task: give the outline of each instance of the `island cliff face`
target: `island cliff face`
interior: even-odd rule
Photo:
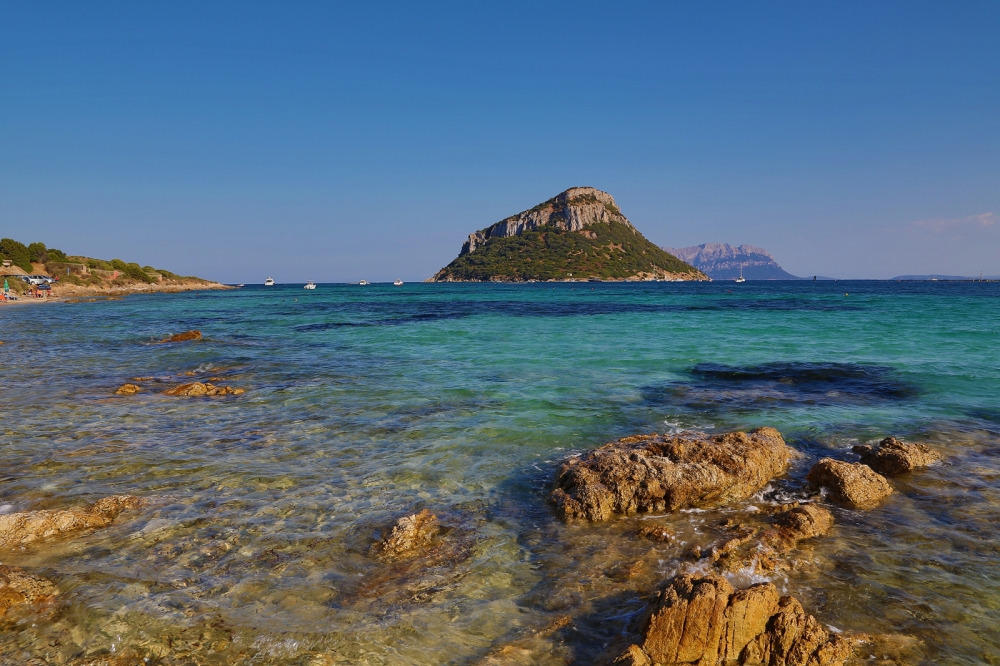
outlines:
[[[701,245],[682,248],[663,247],[664,250],[701,270],[713,279],[733,279],[739,276],[742,266],[742,274],[746,279],[761,280],[795,280],[802,279],[786,272],[777,263],[772,255],[764,249],[749,245],[731,246],[726,243],[707,243]]]
[[[456,259],[436,274],[430,281],[569,281],[593,279],[627,281],[656,280],[707,280],[706,275],[656,246],[643,237],[621,212],[612,196],[595,188],[578,187],[569,189],[543,203],[469,235]]]

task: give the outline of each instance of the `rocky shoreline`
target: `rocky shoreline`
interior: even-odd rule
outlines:
[[[760,507],[759,491],[786,473],[790,459],[798,455],[772,427],[748,432],[733,432],[712,436],[696,432],[626,437],[565,461],[557,470],[549,500],[557,515],[568,525],[596,526],[620,517],[667,514],[724,507],[741,508],[750,519],[729,519],[720,529],[730,535],[710,544],[691,544],[682,557],[691,572],[670,576],[649,593],[624,634],[611,641],[595,663],[607,666],[857,666],[874,663],[890,666],[919,663],[921,651],[920,641],[904,634],[845,633],[828,627],[797,598],[781,592],[772,581],[736,584],[749,577],[793,576],[805,562],[797,556],[801,547],[818,550],[837,522],[827,502],[855,510],[875,510],[892,489],[890,481],[867,465],[873,464],[892,475],[912,471],[936,462],[940,457],[926,446],[887,437],[878,445],[857,448],[864,462],[854,463],[823,459],[813,465],[801,490],[807,497],[790,503]],[[455,543],[434,512],[428,509],[398,519],[371,548],[370,557],[384,564],[406,562],[409,573],[441,562],[440,552],[454,552]],[[524,638],[497,645],[480,663],[494,666],[530,663],[550,649],[547,639],[575,622],[572,613]],[[613,567],[605,575],[622,583],[647,576],[642,560]],[[676,540],[676,534],[658,522],[627,535],[665,544]]]
[[[548,501],[566,529],[591,530],[606,525],[610,549],[615,538],[643,539],[655,544],[672,544],[678,537],[663,523],[651,522],[632,534],[621,530],[636,516],[657,516],[722,508],[738,510],[718,529],[727,536],[712,543],[691,543],[678,560],[687,568],[642,590],[655,575],[643,561],[621,561],[603,573],[609,584],[637,591],[644,600],[622,632],[606,641],[593,663],[608,666],[844,666],[917,664],[921,658],[921,642],[904,634],[845,633],[826,625],[807,600],[783,592],[771,576],[794,577],[807,560],[799,552],[822,550],[824,538],[836,529],[836,517],[827,504],[872,512],[892,491],[892,482],[871,466],[891,476],[916,471],[941,459],[928,447],[888,437],[875,446],[856,447],[861,462],[854,463],[825,458],[814,464],[807,475],[802,498],[785,504],[761,501],[760,492],[788,472],[790,461],[801,457],[773,427],[748,432],[653,434],[626,437],[564,461],[557,469]],[[340,602],[363,606],[376,599],[413,604],[432,598],[466,576],[479,538],[477,526],[452,510],[423,509],[384,526],[366,551],[373,571]],[[0,515],[0,548],[9,549],[69,539],[101,529],[150,505],[149,498],[115,494],[84,507],[39,510]],[[14,610],[31,613],[58,603],[61,585],[35,571],[15,566],[0,566],[0,617]],[[551,648],[546,643],[575,625],[576,619],[570,605],[567,613],[524,637],[498,643],[479,663],[496,666],[530,663]],[[163,657],[129,647],[120,654],[127,661]],[[197,341],[202,336],[190,331],[164,340]],[[212,395],[168,390],[167,395]],[[100,662],[76,660],[74,666]]]

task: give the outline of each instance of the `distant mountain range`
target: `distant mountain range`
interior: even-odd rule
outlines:
[[[770,253],[762,248],[744,244],[737,247],[724,243],[708,243],[700,245],[682,248],[663,247],[664,250],[698,269],[713,279],[735,279],[740,275],[741,267],[743,276],[749,280],[794,280],[805,279],[790,274],[781,268]]]

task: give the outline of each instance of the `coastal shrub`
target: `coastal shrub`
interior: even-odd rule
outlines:
[[[127,263],[119,259],[113,259],[109,262],[112,268],[112,269],[127,273]]]
[[[151,283],[156,281],[146,273],[141,266],[136,263],[128,263],[126,265],[125,272],[130,278],[147,283]]]
[[[31,261],[33,262],[44,263],[46,256],[46,246],[40,242],[36,242],[28,245],[28,249]]]
[[[54,248],[50,248],[46,250],[46,261],[67,261],[67,255],[59,249]]]
[[[91,269],[108,270],[113,270],[115,269],[110,262],[92,258],[84,257],[72,257],[72,259],[79,259]]]
[[[13,264],[30,274],[32,272],[31,259],[31,255],[28,246],[9,238],[0,239],[0,255],[3,259],[7,259],[11,260]]]

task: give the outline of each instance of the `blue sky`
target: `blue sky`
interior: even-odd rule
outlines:
[[[610,191],[633,223],[653,242],[676,247],[711,242],[763,245],[793,274],[883,278],[903,273],[1000,274],[1000,3],[845,2],[837,3],[326,3],[0,3],[0,235],[104,258],[115,257],[226,281],[335,281],[427,278],[455,256],[467,234],[579,184]]]

